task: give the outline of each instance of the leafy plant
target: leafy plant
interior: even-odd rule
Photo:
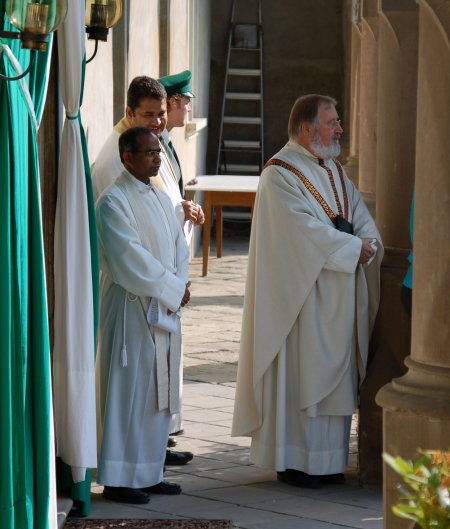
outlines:
[[[401,494],[400,501],[391,508],[396,517],[412,520],[423,529],[450,529],[450,452],[434,451],[425,451],[419,450],[419,458],[415,461],[409,461],[398,456],[394,457],[388,454],[383,454],[384,461],[396,472],[402,477],[406,487],[400,484],[398,487]]]

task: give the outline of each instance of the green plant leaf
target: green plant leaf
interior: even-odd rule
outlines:
[[[428,454],[424,454],[416,460],[413,464],[413,470],[416,471],[421,467],[423,466],[427,467],[427,465],[431,462],[431,458]]]
[[[400,518],[412,520],[418,522],[419,518],[416,514],[409,513],[404,511],[402,507],[404,507],[399,505],[395,505],[393,506],[392,507],[392,511],[396,516]]]
[[[393,457],[386,453],[383,453],[383,458],[386,463],[394,470],[398,473],[403,476],[403,475],[413,473],[413,467],[412,463],[405,460],[399,456]]]

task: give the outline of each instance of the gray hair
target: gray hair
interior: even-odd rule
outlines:
[[[314,124],[317,129],[318,125],[318,117],[321,106],[336,106],[337,102],[334,98],[327,96],[316,94],[309,94],[298,98],[295,102],[291,110],[288,125],[288,131],[289,139],[296,141],[299,136],[301,124],[306,123]]]

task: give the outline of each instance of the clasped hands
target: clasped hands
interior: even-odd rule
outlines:
[[[180,304],[180,308],[184,307],[189,303],[190,299],[190,293],[189,288],[191,284],[190,280],[187,284],[186,282],[185,292],[182,299]],[[174,314],[172,313],[174,312],[169,309],[167,309],[167,314],[169,315]]]
[[[372,244],[373,238],[362,238],[362,243],[360,257],[358,263],[359,264],[366,264],[374,255],[376,250],[374,249]]]
[[[192,201],[186,200],[181,202],[184,212],[186,221],[192,221],[196,225],[200,225],[204,223],[205,219],[204,213],[200,205]]]

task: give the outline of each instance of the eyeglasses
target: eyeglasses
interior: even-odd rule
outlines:
[[[334,129],[341,126],[341,119],[337,118],[339,119],[333,119],[325,123],[325,127],[326,126],[331,129]]]
[[[159,149],[155,150],[133,150],[128,152],[139,153],[146,153],[148,157],[151,157],[157,154],[160,155],[162,151],[160,150],[162,149]]]

